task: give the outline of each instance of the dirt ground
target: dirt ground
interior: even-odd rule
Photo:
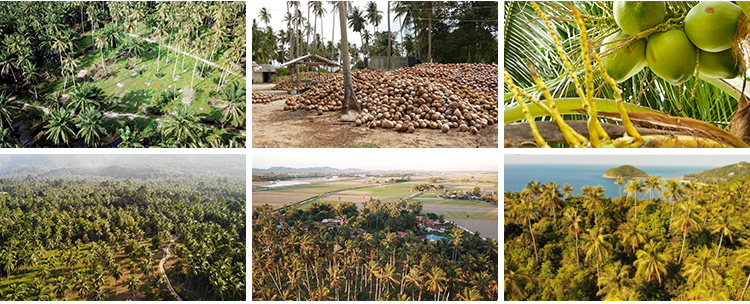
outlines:
[[[481,237],[490,237],[496,239],[498,238],[498,221],[475,220],[467,219],[446,219],[472,231],[479,231]]]
[[[404,133],[380,128],[370,129],[366,127],[357,127],[352,123],[341,123],[338,112],[327,112],[322,115],[318,115],[314,112],[305,110],[289,111],[283,111],[286,98],[266,104],[253,104],[251,116],[252,124],[252,148],[332,148],[355,147],[408,148],[442,147],[463,148],[498,148],[498,124],[492,125],[482,130],[476,136],[453,130],[447,133],[434,129],[419,129],[412,133]],[[285,91],[270,91],[271,85],[267,84],[261,85],[253,84],[253,92],[261,92],[272,94],[288,96]]]

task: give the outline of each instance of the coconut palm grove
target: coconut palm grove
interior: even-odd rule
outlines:
[[[579,189],[551,182],[530,181],[522,191],[505,192],[504,235],[504,299],[509,300],[534,300],[539,301],[562,300],[661,300],[746,300],[749,281],[750,251],[750,227],[746,224],[750,211],[750,201],[747,195],[750,183],[747,177],[724,172],[721,184],[693,177],[690,181],[671,179],[664,180],[656,175],[628,180],[618,179],[615,183],[620,196],[607,198],[601,185],[586,185]]]
[[[474,301],[498,299],[498,248],[496,239],[480,237],[478,233],[471,234],[448,222],[441,225],[445,232],[425,236],[425,227],[440,222],[439,217],[432,213],[421,215],[422,203],[403,200],[381,203],[378,199],[370,198],[361,211],[353,202],[325,203],[314,202],[305,210],[297,205],[275,211],[268,203],[253,210],[252,258],[253,300],[318,300],[352,301],[357,300],[427,301],[456,300]]]
[[[0,147],[245,147],[245,59],[246,47],[245,2],[89,1],[22,2],[0,2]]]
[[[143,300],[244,300],[246,296],[245,207],[245,176],[210,176],[199,174],[176,177],[165,166],[133,167],[119,165],[96,169],[67,168],[40,174],[18,174],[2,166],[0,182],[0,301],[106,300],[110,301]]]

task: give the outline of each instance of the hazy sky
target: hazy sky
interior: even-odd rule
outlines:
[[[327,166],[341,169],[352,168],[371,170],[395,170],[399,169],[414,170],[457,171],[492,171],[497,172],[498,168],[499,155],[497,151],[488,149],[390,149],[386,150],[380,149],[315,149],[303,154],[295,150],[277,151],[280,153],[266,154],[252,154],[251,158],[252,168],[265,169],[276,166],[281,166],[297,168]]]
[[[694,166],[714,166],[719,167],[744,161],[750,161],[750,155],[735,155],[723,153],[716,155],[683,155],[679,154],[675,155],[651,155],[640,153],[637,155],[505,155],[504,160],[504,164],[594,164],[617,165],[628,164],[636,166],[641,165]]]

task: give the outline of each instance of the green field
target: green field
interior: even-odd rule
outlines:
[[[166,91],[177,94],[177,98],[164,107],[164,111],[173,111],[182,106],[181,97],[179,91],[190,87],[192,82],[197,94],[190,106],[191,111],[207,118],[219,119],[221,115],[221,109],[217,109],[206,102],[217,100],[210,97],[212,91],[216,90],[216,83],[222,71],[217,68],[212,68],[207,65],[204,67],[214,71],[203,79],[192,78],[194,63],[197,61],[196,71],[200,71],[202,62],[198,61],[188,56],[184,56],[184,71],[182,54],[177,61],[174,52],[161,46],[161,60],[159,64],[159,71],[165,75],[159,78],[155,76],[159,54],[159,49],[156,44],[147,43],[136,67],[127,70],[125,64],[133,61],[118,56],[116,62],[107,66],[108,71],[116,71],[114,75],[103,79],[94,80],[88,83],[102,89],[108,97],[108,100],[118,105],[107,109],[115,112],[126,113],[146,114],[145,109],[149,104],[152,97],[162,91]],[[89,52],[76,58],[81,66],[75,71],[88,70],[95,64],[101,65],[101,55],[98,48],[92,48]],[[57,92],[62,90],[65,84],[65,79],[61,77],[46,85],[41,91],[45,93]],[[105,60],[115,58],[115,51],[105,50],[104,54]],[[91,33],[83,35],[83,45],[91,45]],[[232,81],[238,81],[244,86],[246,82],[241,78],[230,74],[228,78]],[[73,81],[68,77],[67,82],[67,92],[72,91]],[[143,37],[147,29],[143,27],[140,33]],[[175,78],[179,78],[176,82],[171,78],[174,70]],[[168,52],[169,64],[165,64]],[[198,56],[201,54],[192,54]]]

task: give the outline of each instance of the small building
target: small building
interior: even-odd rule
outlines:
[[[276,71],[273,65],[267,64],[258,64],[254,62],[252,64],[252,83],[270,83],[272,76]]]
[[[422,63],[420,59],[416,57],[412,56],[405,57],[401,56],[391,56],[391,70],[395,70],[406,67],[412,67]],[[365,59],[365,63],[367,68],[375,69],[380,70],[388,70],[388,56],[371,56]]]
[[[426,235],[425,237],[428,241],[432,243],[435,242],[442,240],[447,240],[447,238],[445,237],[439,236],[432,234],[428,234],[430,235]]]

